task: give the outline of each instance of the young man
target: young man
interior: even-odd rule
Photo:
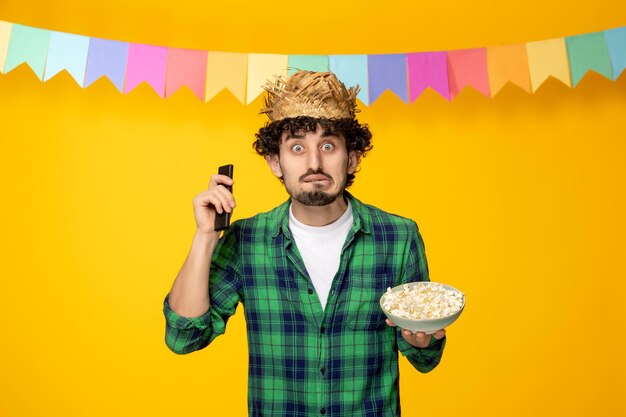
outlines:
[[[371,149],[371,132],[355,120],[357,87],[347,88],[331,73],[299,71],[286,80],[279,79],[268,87],[265,112],[272,121],[258,132],[254,147],[267,161],[272,172],[283,182],[290,199],[272,211],[234,222],[221,238],[213,227],[216,213],[231,212],[235,205],[234,196],[223,186],[233,184],[227,176],[213,175],[208,189],[194,199],[194,211],[197,229],[189,255],[164,302],[167,347],[181,355],[203,348],[223,332],[239,301],[244,303],[248,334],[249,362],[248,403],[250,416],[400,416],[398,350],[420,371],[429,372],[439,363],[445,344],[445,330],[429,335],[398,329],[386,319],[378,303],[387,288],[410,281],[429,280],[423,243],[415,222],[364,204],[344,190],[352,183],[360,158]]]

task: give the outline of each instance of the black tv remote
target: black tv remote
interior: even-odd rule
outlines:
[[[220,231],[224,230],[229,227],[231,215],[232,214],[225,211],[222,213],[216,213],[215,224],[215,231]],[[233,170],[234,166],[231,164],[230,164],[219,167],[218,174],[227,176],[232,179],[233,177]],[[223,185],[226,188],[232,193],[232,186]]]

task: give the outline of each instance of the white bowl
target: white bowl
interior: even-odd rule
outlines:
[[[413,332],[423,332],[427,334],[432,334],[438,330],[446,328],[455,321],[456,321],[462,312],[465,306],[465,297],[463,293],[454,287],[444,284],[438,284],[447,289],[463,294],[463,303],[461,308],[452,314],[444,317],[429,319],[413,319],[396,315],[388,311],[383,308],[383,302],[387,292],[380,299],[380,306],[386,316],[395,324],[401,328],[409,330]],[[421,282],[413,282],[397,286],[392,288],[390,292],[398,292],[403,290],[405,285],[408,285],[410,289],[418,284],[423,285],[430,285],[435,283],[423,281]]]

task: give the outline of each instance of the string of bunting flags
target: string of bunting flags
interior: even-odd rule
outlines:
[[[487,97],[493,97],[509,82],[533,94],[550,75],[569,87],[575,87],[590,69],[611,80],[616,80],[626,67],[626,26],[598,32],[519,44],[446,51],[390,54],[330,55],[292,55],[207,51],[158,46],[102,39],[32,27],[0,20],[0,73],[6,74],[23,63],[27,64],[41,81],[47,81],[65,69],[81,87],[86,88],[104,75],[121,93],[128,93],[145,81],[164,99],[186,85],[201,101],[207,102],[226,88],[242,103],[249,104],[262,93],[265,81],[279,75],[288,75],[299,69],[334,72],[347,86],[358,84],[362,87],[358,99],[366,105],[373,103],[388,88],[406,103],[413,102],[429,87],[450,101],[466,87],[472,87]]]

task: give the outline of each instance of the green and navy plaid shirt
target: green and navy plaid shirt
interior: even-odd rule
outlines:
[[[406,282],[429,280],[423,242],[415,222],[361,203],[346,192],[352,205],[354,221],[342,249],[339,268],[334,278],[325,310],[321,305],[288,226],[289,201],[271,211],[233,223],[222,237],[213,255],[209,281],[211,307],[203,316],[195,318],[181,317],[171,310],[166,296],[164,307],[166,322],[166,344],[174,353],[185,354],[204,348],[225,331],[226,324],[240,301],[244,306],[248,337],[249,359],[248,402],[250,416],[292,417],[297,416],[400,416],[398,350],[421,372],[429,372],[440,362],[446,339],[437,340],[433,337],[429,348],[416,348],[404,341],[399,329],[387,326],[378,301],[387,288]]]

